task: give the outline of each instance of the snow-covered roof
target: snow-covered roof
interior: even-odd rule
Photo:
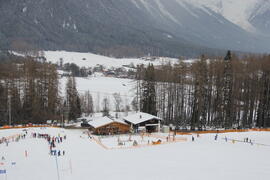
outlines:
[[[161,120],[163,120],[159,118],[159,117],[151,115],[151,114],[144,113],[142,112],[138,112],[138,113],[131,115],[128,116],[123,118],[125,120],[133,124],[137,124],[147,121],[154,119]]]
[[[95,118],[88,122],[88,124],[95,128],[98,128],[109,124],[115,122],[119,123],[126,124],[126,123],[119,119],[115,119],[113,120],[106,116],[104,117]]]
[[[120,123],[128,125],[125,121],[124,123],[124,120],[118,119],[113,119],[114,122]]]
[[[114,121],[106,116],[104,117],[94,118],[93,120],[88,122],[88,124],[95,128],[96,128],[109,124],[113,122]]]

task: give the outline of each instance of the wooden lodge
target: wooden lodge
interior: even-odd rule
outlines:
[[[108,117],[100,117],[102,118],[97,118],[90,121],[87,123],[90,125],[89,130],[92,131],[93,134],[102,135],[122,134],[123,134],[131,132],[130,131],[130,126],[124,122],[119,120],[113,120]]]

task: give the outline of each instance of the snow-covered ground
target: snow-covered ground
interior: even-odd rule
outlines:
[[[87,91],[89,91],[93,98],[95,110],[97,110],[97,111],[102,109],[102,102],[104,98],[108,98],[109,100],[111,110],[113,110],[115,106],[114,105],[115,101],[113,95],[115,93],[119,93],[122,100],[122,101],[121,105],[123,109],[126,105],[130,105],[131,102],[135,96],[136,91],[135,90],[135,86],[136,82],[134,80],[128,79],[117,78],[100,76],[90,76],[92,77],[82,78],[76,78],[77,88],[77,89],[80,94],[84,94]],[[63,97],[65,94],[65,89],[67,80],[68,79],[64,77],[60,79],[61,89],[61,93]]]
[[[56,161],[58,163],[59,179],[64,180],[86,180],[90,179],[101,180],[107,179],[116,180],[128,179],[135,180],[162,180],[166,179],[170,180],[181,179],[196,180],[200,179],[205,180],[214,180],[218,179],[223,180],[233,179],[250,180],[256,179],[261,180],[268,180],[270,176],[270,146],[258,145],[256,143],[270,145],[270,132],[255,132],[219,134],[217,141],[214,140],[215,134],[203,134],[192,143],[191,136],[176,136],[179,137],[186,137],[188,141],[131,149],[120,149],[106,150],[91,139],[81,130],[68,130],[56,128],[49,128],[43,129],[37,128],[33,128],[28,131],[27,138],[16,142],[10,142],[8,146],[4,144],[0,144],[0,170],[6,170],[7,174],[0,174],[0,179],[21,180],[58,180]],[[31,132],[46,133],[56,136],[62,136],[67,135],[67,139],[61,144],[56,144],[56,150],[65,150],[65,156],[56,157],[49,155],[49,147],[47,141],[43,139],[35,139],[30,136]],[[7,136],[14,134],[23,133],[22,129],[16,129],[14,130],[0,130],[0,137]],[[247,137],[253,140],[254,144],[240,142],[224,141],[225,136],[230,139],[242,140]],[[117,137],[113,138],[108,138],[106,141],[113,144]],[[27,157],[24,155],[27,150]],[[5,160],[1,160],[3,156]]]
[[[147,65],[150,63],[154,65],[159,65],[163,64],[172,63],[173,64],[178,62],[180,60],[172,58],[161,57],[154,61],[147,60],[139,58],[126,58],[118,59],[116,58],[103,56],[90,53],[71,52],[63,51],[46,51],[45,50],[44,55],[49,63],[50,62],[55,63],[55,64],[60,63],[60,59],[64,60],[63,61],[63,64],[68,63],[75,63],[77,66],[82,67],[93,67],[97,65],[102,65],[108,68],[113,67],[121,67],[124,65],[128,65],[132,64],[136,66],[137,65],[143,64]]]

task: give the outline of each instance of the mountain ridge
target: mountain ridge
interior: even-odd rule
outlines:
[[[19,1],[13,0],[2,0],[0,3],[0,49],[11,49],[22,41],[42,49],[51,50],[64,50],[94,52],[109,55],[127,56],[149,54],[167,56],[196,56],[203,53],[218,54],[223,53],[227,49],[238,51],[257,52],[262,53],[270,51],[270,38],[265,38],[268,34],[267,28],[263,28],[263,23],[267,21],[268,11],[261,15],[255,15],[251,23],[261,28],[264,33],[258,33],[250,32],[231,21],[212,7],[206,5],[214,1],[212,0],[203,0],[204,4],[196,0],[189,1],[185,0],[172,0],[168,1],[162,0],[118,0],[114,1],[108,0],[38,0],[23,0]],[[264,2],[261,0],[249,0],[253,1]],[[218,0],[222,2],[226,0]]]

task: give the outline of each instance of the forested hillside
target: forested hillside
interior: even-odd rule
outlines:
[[[137,76],[138,80],[137,89],[138,104],[141,110],[150,113],[155,113],[164,118],[167,124],[174,124],[182,128],[200,129],[204,129],[208,127],[217,128],[239,128],[266,127],[270,127],[270,56],[249,56],[241,58],[231,55],[229,51],[225,58],[218,58],[214,60],[210,60],[203,56],[200,60],[192,64],[180,63],[174,66],[170,65],[166,65],[156,68],[151,66],[147,67],[140,67]]]
[[[16,49],[20,44],[24,44],[28,49],[35,48],[43,50],[58,50],[79,51],[96,53],[100,53],[104,55],[119,57],[131,56],[136,57],[150,54],[156,56],[179,57],[179,56],[194,57],[204,54],[220,55],[224,54],[226,49],[243,52],[269,52],[269,45],[270,41],[269,34],[267,27],[269,16],[267,12],[269,3],[257,0],[255,6],[253,1],[241,1],[243,6],[238,5],[240,0],[230,1],[232,3],[224,3],[227,1],[197,0],[116,0],[111,1],[106,0],[21,0],[0,0],[0,49]],[[242,23],[252,26],[252,32],[241,26]],[[246,13],[254,15],[242,20],[241,15]],[[244,7],[257,7],[250,9],[241,8]],[[263,12],[260,7],[264,7]],[[231,12],[232,13],[222,14],[222,13]]]

